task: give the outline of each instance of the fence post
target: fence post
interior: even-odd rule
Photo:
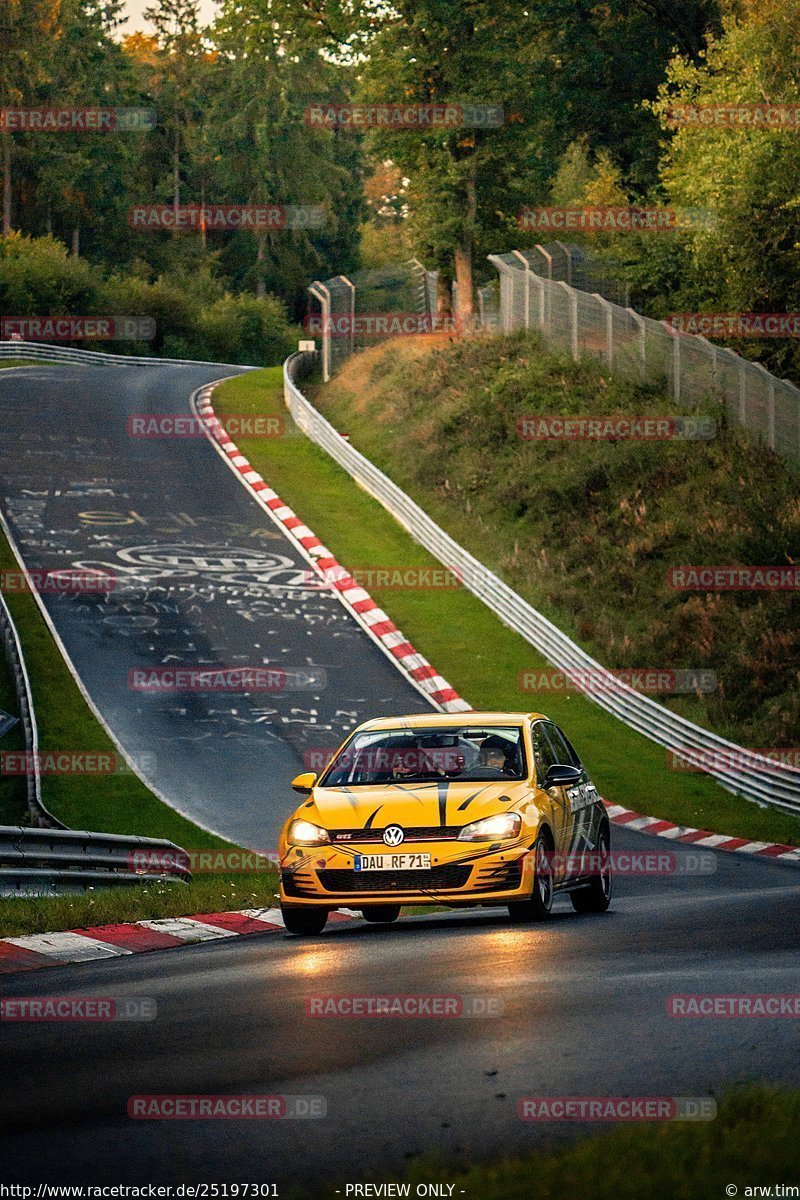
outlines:
[[[571,248],[567,245],[559,241],[555,241],[555,245],[562,249],[565,254],[567,263],[566,278],[566,282],[571,286],[573,286],[573,261]]]
[[[354,337],[355,315],[356,293],[356,286],[346,277],[340,274],[339,278],[350,288],[350,322],[349,345],[349,352],[351,356],[354,352]]]
[[[701,343],[710,355],[711,359],[712,390],[716,399],[718,395],[718,348],[701,335],[697,335],[697,343]]]
[[[743,429],[747,429],[746,414],[746,373],[747,367],[744,359],[740,358],[739,373],[739,419],[740,425]]]
[[[314,281],[308,290],[320,303],[322,310],[322,364],[323,382],[329,382],[331,378],[331,330],[330,326],[331,308],[330,292],[326,285],[318,281]]]
[[[569,303],[571,321],[570,336],[571,350],[573,361],[577,362],[579,358],[578,331],[578,304],[577,291],[571,288],[563,281],[558,281],[556,286],[563,288],[566,292]]]
[[[553,262],[552,257],[548,251],[541,245],[537,243],[536,248],[547,262],[548,270],[547,278],[551,280],[553,279]]]
[[[593,297],[598,303],[601,309],[605,314],[606,354],[606,360],[609,370],[613,370],[613,311],[611,303],[598,293],[592,293]]]
[[[674,330],[673,357],[673,399],[676,404],[681,404],[681,335],[678,330]]]
[[[626,307],[626,311],[637,326],[639,343],[640,374],[643,381],[646,379],[646,369],[647,365],[646,348],[646,328],[644,318],[630,307]]]
[[[525,286],[524,313],[525,329],[530,330],[530,277],[531,273],[530,266],[527,260],[519,250],[512,253],[521,261],[523,267]]]
[[[768,392],[767,415],[766,438],[769,448],[774,451],[775,447],[775,377],[769,372],[759,363],[751,363],[751,366],[755,368],[762,377],[762,382],[766,377]]]

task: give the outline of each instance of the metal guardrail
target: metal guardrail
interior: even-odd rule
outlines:
[[[0,629],[7,661],[12,672],[24,735],[27,758],[33,768],[26,776],[28,817],[35,826],[65,829],[63,824],[49,812],[42,799],[38,731],[33,704],[31,687],[18,634],[4,596],[0,595]]]
[[[507,625],[529,642],[552,665],[579,678],[596,679],[607,670],[439,527],[410,497],[335,430],[301,393],[296,382],[315,362],[314,354],[293,354],[284,363],[284,392],[287,406],[300,429],[335,460],[421,544],[444,565],[459,572],[464,585]],[[685,758],[693,751],[705,770],[727,789],[757,803],[800,814],[800,770],[749,751],[672,712],[647,695],[634,690],[609,672],[614,686],[605,691],[593,687],[585,692],[586,696],[644,736]]]
[[[141,356],[116,355],[105,352],[86,351],[62,346],[52,346],[37,342],[12,342],[2,341],[0,345],[0,359],[7,358],[51,362],[70,362],[91,365],[109,365],[122,367],[131,365],[166,366],[184,365],[189,366],[222,366],[226,364],[211,361],[175,359]],[[261,368],[249,365],[240,365],[239,370],[256,370]]]
[[[60,829],[41,830],[15,826],[1,826],[0,831],[0,896],[58,894],[71,891],[83,891],[90,887],[104,887],[170,881],[188,881],[191,877],[185,852],[170,841],[110,834]],[[147,870],[147,864],[156,861],[159,870]]]

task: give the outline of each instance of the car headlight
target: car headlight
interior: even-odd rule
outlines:
[[[478,841],[514,838],[519,834],[521,827],[521,817],[515,813],[503,813],[474,822],[461,829],[457,840]]]
[[[287,839],[292,844],[304,846],[316,846],[330,843],[330,837],[328,831],[304,819],[294,819],[288,828]]]

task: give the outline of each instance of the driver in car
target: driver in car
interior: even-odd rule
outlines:
[[[510,757],[514,749],[503,739],[496,735],[490,735],[481,743],[479,755],[479,766],[487,769],[487,774],[491,773],[489,777],[497,777],[495,771],[501,776],[514,776],[514,769]]]

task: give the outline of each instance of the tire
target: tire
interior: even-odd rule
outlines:
[[[570,898],[575,912],[582,914],[603,913],[609,908],[613,887],[612,868],[609,860],[610,852],[610,841],[608,828],[602,827],[598,836],[597,853],[601,860],[599,872],[594,876],[589,884],[570,893]]]
[[[543,834],[538,837],[533,847],[534,861],[534,876],[531,897],[525,900],[513,901],[508,904],[508,911],[511,922],[515,924],[526,923],[545,920],[550,916],[554,895],[552,872],[552,866],[547,857],[552,854],[552,847],[549,837]]]
[[[282,907],[281,912],[287,933],[299,936],[311,936],[321,934],[327,922],[328,914],[327,909],[308,906],[304,907],[291,907]]]
[[[378,905],[363,909],[362,914],[365,920],[371,923],[391,923],[395,921],[400,917],[401,905],[383,904],[385,905]]]

